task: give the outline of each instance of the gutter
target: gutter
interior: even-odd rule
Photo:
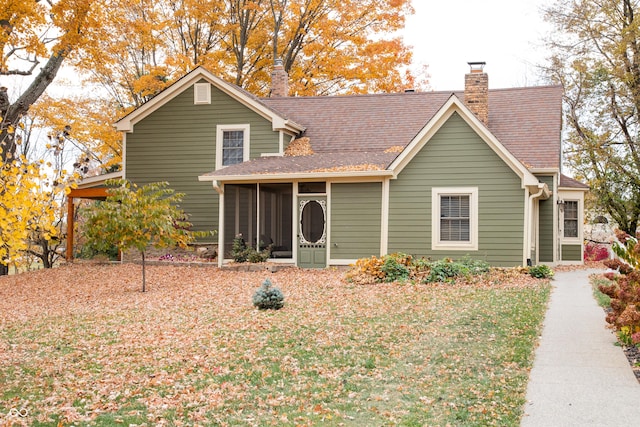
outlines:
[[[549,191],[546,184],[538,184],[538,192],[530,194],[528,199],[527,218],[526,220],[527,230],[526,246],[527,250],[527,258],[526,262],[527,266],[532,266],[532,261],[531,256],[532,246],[533,222],[532,224],[533,213],[534,199],[538,198],[544,194],[546,189],[547,195],[546,193],[547,199]]]
[[[386,169],[381,170],[361,171],[322,172],[275,173],[269,173],[246,175],[222,175],[218,176],[204,175],[200,175],[197,179],[201,182],[211,181],[217,183],[213,186],[216,187],[218,182],[234,183],[249,182],[286,181],[317,179],[323,179],[378,178],[393,177],[393,171]]]

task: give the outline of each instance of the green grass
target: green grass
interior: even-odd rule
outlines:
[[[601,275],[591,275],[590,278],[590,284],[591,282],[594,297],[599,306],[606,308],[610,307],[611,299],[609,296],[603,293],[599,289],[599,285],[608,285],[612,283]]]
[[[319,425],[327,426],[519,425],[525,399],[526,385],[549,294],[549,283],[512,287],[393,284],[358,286],[335,280],[337,273],[325,272],[308,281],[275,277],[287,297],[284,310],[262,312],[251,308],[249,296],[233,286],[216,290],[225,303],[215,303],[187,293],[160,307],[139,305],[137,309],[106,303],[103,310],[53,315],[42,314],[35,319],[6,321],[0,330],[0,419],[14,407],[26,407],[30,425],[55,426],[59,423],[78,426],[175,425],[270,426]],[[158,295],[144,295],[152,302]]]

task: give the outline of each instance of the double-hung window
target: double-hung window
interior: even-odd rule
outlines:
[[[564,238],[578,238],[579,234],[578,201],[576,200],[566,200],[564,203]]]
[[[432,250],[477,250],[478,244],[478,191],[477,187],[463,188],[432,188]]]
[[[250,127],[247,123],[242,125],[218,125],[216,139],[216,169],[244,162],[249,159],[249,135]]]

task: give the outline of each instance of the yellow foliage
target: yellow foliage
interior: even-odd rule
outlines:
[[[0,218],[0,263],[7,265],[12,264],[19,264],[23,257],[24,252],[29,248],[29,239],[36,235],[44,236],[50,239],[58,234],[55,225],[57,210],[59,206],[52,198],[54,190],[43,188],[42,181],[47,178],[41,173],[38,163],[29,163],[23,158],[9,160],[0,166]]]
[[[344,277],[349,281],[358,284],[371,284],[379,282],[385,278],[385,273],[381,270],[384,264],[384,260],[375,256],[358,259],[355,264],[354,263]]]

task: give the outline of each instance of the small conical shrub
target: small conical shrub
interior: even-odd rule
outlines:
[[[271,282],[269,279],[265,279],[260,288],[257,289],[253,297],[253,305],[259,309],[264,310],[269,309],[278,310],[284,306],[284,296],[280,289],[273,287]]]

